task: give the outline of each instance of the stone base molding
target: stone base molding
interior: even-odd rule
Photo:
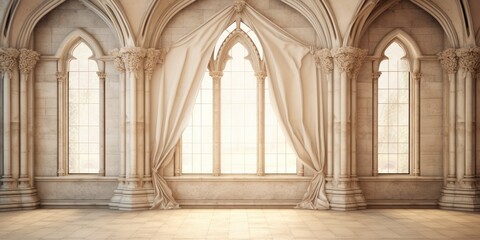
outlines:
[[[357,179],[351,178],[346,178],[333,182],[327,182],[326,188],[326,192],[328,199],[330,203],[330,208],[333,210],[347,211],[354,210],[359,210],[366,209],[367,205],[361,189],[358,184]]]
[[[455,186],[446,186],[442,189],[441,196],[439,202],[439,208],[449,210],[470,211],[480,211],[480,190],[476,187],[474,182],[469,182],[466,184],[459,184]]]
[[[27,210],[34,209],[38,208],[39,204],[39,200],[37,196],[37,190],[32,188],[28,188],[24,189],[0,189],[0,211],[23,210]]]
[[[150,184],[144,183],[137,179],[119,179],[119,183],[118,188],[114,192],[114,194],[109,205],[109,209],[122,210],[146,210],[150,209],[153,201],[154,195],[154,190],[151,183]]]

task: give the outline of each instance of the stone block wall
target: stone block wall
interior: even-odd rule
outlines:
[[[398,177],[381,175],[373,178],[373,134],[377,131],[373,129],[373,103],[372,60],[367,60],[360,71],[357,82],[357,114],[358,118],[357,151],[357,167],[362,189],[368,204],[401,204],[408,201],[434,205],[440,196],[444,173],[444,115],[444,79],[443,71],[435,55],[447,47],[442,28],[436,20],[426,12],[408,1],[401,1],[380,15],[369,27],[360,42],[360,48],[368,49],[369,55],[373,55],[378,44],[387,34],[396,29],[400,29],[411,36],[420,49],[421,53],[425,58],[419,60],[419,71],[422,75],[420,82],[420,177],[404,176],[411,179],[398,179]],[[384,194],[387,188],[393,194]],[[412,79],[411,90],[414,82]],[[409,103],[413,104],[411,98]]]
[[[61,44],[71,32],[80,29],[91,35],[101,47],[104,55],[108,55],[110,50],[120,46],[116,35],[99,16],[79,1],[66,1],[41,19],[34,29],[33,45],[35,50],[41,54],[41,59],[37,64],[35,71],[34,82],[35,109],[34,124],[35,133],[34,138],[35,145],[34,162],[35,184],[38,190],[38,195],[43,206],[49,206],[59,204],[82,205],[82,201],[88,205],[99,203],[106,205],[109,201],[117,184],[116,178],[119,174],[120,144],[119,82],[118,73],[110,60],[106,60],[104,70],[106,74],[105,87],[105,177],[83,177],[75,175],[63,177],[57,177],[58,159],[58,136],[59,132],[58,123],[58,84],[56,74],[59,70],[57,60],[55,56]]]

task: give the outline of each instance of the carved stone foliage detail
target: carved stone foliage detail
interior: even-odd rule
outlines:
[[[318,50],[313,50],[312,54],[314,55],[315,62],[318,68],[319,66],[322,70],[323,71],[330,73],[332,72],[333,68],[333,57],[330,49],[316,49]]]
[[[61,82],[65,82],[66,80],[66,74],[62,72],[58,72],[56,73],[57,81]]]
[[[458,68],[458,57],[457,57],[455,49],[451,48],[450,48],[437,54],[439,60],[443,69],[445,69],[449,74],[457,72]]]
[[[366,50],[352,47],[343,47],[338,49],[337,49],[333,52],[334,54],[334,60],[336,65],[338,65],[339,69],[343,72],[350,73],[348,74],[353,74],[357,73],[363,63],[363,61],[367,53],[368,52]]]
[[[119,72],[125,72],[125,65],[122,59],[121,54],[118,49],[114,48],[116,49],[111,50],[110,53],[114,58],[114,62],[113,60],[115,66]]]
[[[37,62],[40,58],[40,54],[37,52],[32,50],[26,49],[20,49],[19,60],[19,67],[21,72],[26,74],[30,73],[35,66]]]
[[[222,75],[223,77],[223,72],[221,71],[210,71],[209,74],[212,78],[213,80],[220,79],[221,79]]]
[[[478,48],[470,48],[466,49],[464,48],[455,50],[459,60],[459,64],[461,68],[465,69],[465,71],[470,72],[474,72],[479,69],[480,65],[480,48],[476,47]]]
[[[166,54],[166,50],[165,49],[159,50],[153,48],[149,48],[146,52],[145,66],[144,67],[146,72],[151,74],[158,63],[162,64]]]
[[[97,77],[98,75],[99,79],[103,79],[103,81],[106,77],[106,73],[104,72],[97,72]]]
[[[378,81],[379,77],[381,76],[381,72],[376,72],[372,73],[372,78],[374,81]]]
[[[128,70],[128,71],[133,72],[139,70],[140,66],[141,66],[145,56],[146,56],[146,50],[142,48],[138,47],[131,47],[127,48],[121,48],[120,52],[122,59],[126,66]]]
[[[267,78],[267,73],[264,71],[259,71],[255,73],[255,75],[258,80],[265,80],[266,76]]]
[[[0,65],[1,69],[0,70],[4,72],[12,72],[15,67],[16,67],[17,63],[17,59],[19,55],[19,51],[17,49],[11,48],[0,48]]]

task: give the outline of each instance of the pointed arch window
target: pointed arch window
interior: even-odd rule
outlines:
[[[379,69],[381,74],[378,80],[378,102],[377,106],[378,112],[377,118],[378,124],[378,173],[383,174],[395,173],[400,174],[408,174],[410,167],[410,140],[410,82],[409,63],[406,59],[406,52],[398,42],[392,42],[384,52],[386,59],[381,62]]]
[[[191,120],[182,137],[181,150],[181,170],[175,172],[201,174],[254,174],[258,175],[296,173],[297,160],[294,153],[288,145],[270,103],[269,90],[262,59],[263,49],[257,36],[244,22],[235,22],[224,31],[219,38],[214,49],[213,55],[203,79],[200,91],[197,97]]]
[[[100,80],[97,74],[98,68],[96,61],[91,59],[93,52],[86,43],[80,41],[73,49],[71,53],[73,59],[68,62],[68,89],[67,96],[68,102],[67,106],[68,110],[68,174],[98,174],[100,169],[101,153],[100,155],[101,143],[101,106],[102,103],[101,98],[103,95],[100,90]]]

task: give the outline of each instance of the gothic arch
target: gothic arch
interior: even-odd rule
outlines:
[[[331,48],[341,40],[337,32],[336,22],[331,15],[331,10],[328,5],[322,1],[280,0],[298,12],[308,20],[316,32],[316,36],[320,39],[319,47],[324,47]],[[179,12],[191,4],[195,2],[195,0],[180,0],[173,3],[165,9],[161,9],[159,2],[149,14],[150,18],[143,23],[142,30],[145,40],[144,47],[160,47],[156,46],[168,22]],[[161,16],[157,19],[153,18],[159,15]],[[320,20],[317,16],[322,16]],[[159,13],[163,10],[163,14]]]
[[[240,30],[236,30],[229,35],[225,40],[218,51],[218,55],[217,60],[210,64],[209,68],[213,68],[212,70],[219,71],[223,71],[227,62],[230,58],[228,53],[231,48],[238,43],[242,44],[248,51],[250,53],[246,57],[250,62],[253,68],[256,72],[265,71],[263,61],[260,60],[260,56],[257,48],[253,42],[250,38],[245,32]],[[211,66],[212,63],[215,66]]]
[[[380,1],[377,5],[371,5],[372,2],[368,2],[359,13],[356,20],[350,29],[350,33],[346,35],[351,37],[346,39],[346,45],[359,46],[361,38],[362,38],[366,31],[373,22],[376,19],[393,5],[399,2],[399,0],[388,0],[384,2]],[[451,46],[455,48],[459,46],[460,42],[454,26],[451,20],[443,10],[431,0],[409,0],[414,4],[425,11],[438,21],[441,26],[448,39]]]
[[[385,49],[393,42],[397,42],[403,47],[406,52],[406,57],[410,63],[413,63],[422,56],[422,54],[419,47],[413,38],[407,33],[400,29],[395,29],[386,35],[377,45],[374,52],[373,57],[380,60],[385,58],[384,53]]]
[[[93,53],[94,57],[97,62],[99,69],[102,73],[104,70],[104,66],[103,61],[98,60],[104,56],[103,50],[100,45],[93,36],[81,29],[76,29],[67,35],[67,37],[63,40],[58,49],[55,55],[55,57],[59,59],[58,64],[58,68],[59,72],[64,72],[67,70],[65,65],[68,64],[69,59],[71,59],[71,52],[75,45],[82,41],[86,43],[89,46]]]
[[[44,1],[35,9],[29,14],[29,16],[25,22],[23,22],[18,38],[16,42],[16,47],[20,48],[24,47],[28,47],[30,42],[33,31],[38,22],[45,16],[61,4],[67,0],[51,0],[49,1]],[[113,11],[103,1],[93,0],[98,1],[99,5],[104,7],[110,9],[110,11],[103,11],[95,4],[89,1],[83,0],[78,0],[81,2],[89,9],[93,12],[105,22],[110,29],[116,34],[120,44],[124,45],[129,35],[123,33],[122,29],[128,29],[127,32],[131,32],[130,28],[127,22],[123,21],[116,21],[115,15]],[[121,11],[119,14],[121,15],[120,19],[126,19],[124,14]],[[112,4],[116,6],[117,5],[114,1]]]

